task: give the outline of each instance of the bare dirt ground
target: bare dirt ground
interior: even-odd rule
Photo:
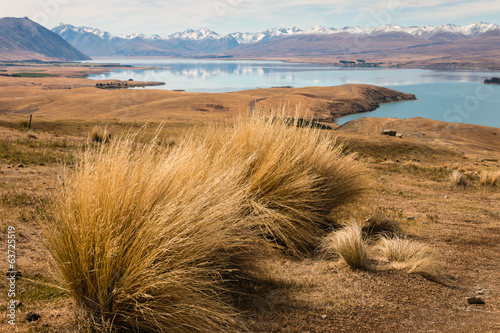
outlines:
[[[436,281],[389,268],[376,252],[370,252],[370,267],[366,270],[351,270],[338,258],[322,259],[316,256],[299,261],[286,258],[268,258],[262,264],[266,272],[261,282],[250,287],[247,294],[236,301],[241,310],[242,328],[255,332],[500,332],[500,186],[481,186],[479,179],[480,173],[500,170],[500,129],[474,125],[452,124],[417,118],[405,120],[363,118],[328,132],[346,142],[351,151],[357,153],[371,178],[370,193],[356,204],[338,210],[334,217],[337,221],[364,220],[377,212],[400,222],[408,237],[428,244],[440,254],[445,275]],[[0,332],[81,332],[75,321],[73,304],[66,294],[53,286],[52,270],[39,225],[44,203],[58,187],[63,164],[70,168],[94,124],[105,122],[114,135],[143,126],[143,122],[127,118],[110,120],[106,117],[71,117],[73,104],[67,104],[67,112],[58,113],[57,117],[36,117],[31,132],[26,129],[26,114],[8,113],[0,116],[0,245],[4,258],[3,268],[7,271],[7,232],[9,225],[16,228],[16,265],[22,276],[16,280],[16,296],[18,311],[14,330],[8,323],[5,315],[0,316]],[[180,117],[167,120],[163,133],[173,140],[185,131],[201,125],[205,118]],[[460,169],[468,179],[465,187],[452,187],[449,178],[452,169]],[[8,290],[7,280],[0,281],[0,311],[7,314]],[[60,103],[58,95],[45,95],[45,89],[31,91],[39,99],[53,99],[51,103]],[[404,134],[402,139],[380,135],[382,129],[394,129]],[[96,98],[102,93],[91,87],[81,89],[82,94]],[[470,305],[466,298],[471,296],[479,296],[485,301],[485,305]],[[39,314],[41,318],[32,322],[26,321],[28,312]],[[0,99],[9,97],[1,86]],[[15,91],[22,94],[23,88],[9,87]],[[84,104],[76,110],[85,110]],[[147,128],[156,128],[156,122]]]

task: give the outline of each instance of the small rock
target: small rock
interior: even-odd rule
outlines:
[[[322,319],[326,319],[327,317],[328,316],[324,314],[322,315],[321,316]]]
[[[403,134],[401,133],[396,133],[396,135],[395,136],[399,138],[402,138],[403,136]]]
[[[384,135],[392,136],[396,136],[397,132],[393,130],[383,130],[381,134]]]
[[[467,298],[467,302],[470,304],[485,304],[484,300],[480,297],[474,296],[475,297],[471,297]]]
[[[31,322],[36,321],[40,319],[40,315],[34,312],[28,312],[25,316],[25,320],[29,322]]]
[[[409,216],[405,218],[408,220],[415,220],[415,217],[413,216]]]
[[[476,294],[480,295],[484,295],[484,291],[480,290],[476,292],[478,293]]]
[[[24,168],[24,165],[23,164],[19,164],[18,167],[19,168]]]
[[[444,198],[446,199],[449,198],[448,194],[447,196],[446,194]]]

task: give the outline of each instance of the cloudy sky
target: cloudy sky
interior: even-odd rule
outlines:
[[[337,28],[348,26],[375,27],[387,24],[397,24],[405,26],[438,25],[449,23],[463,25],[475,22],[486,22],[500,24],[500,1],[496,0],[319,0],[182,0],[175,1],[163,0],[3,0],[0,3],[0,17],[27,17],[49,28],[62,22],[78,26],[90,26],[115,34],[131,33],[158,34],[164,36],[190,28],[209,28],[219,33],[260,31],[274,27],[297,27],[304,29],[319,25]]]

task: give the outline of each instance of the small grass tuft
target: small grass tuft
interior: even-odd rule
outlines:
[[[92,131],[90,137],[92,142],[99,142],[97,143],[108,142],[111,138],[111,134],[107,132],[106,128],[103,129],[103,128],[97,125],[92,128]]]
[[[355,223],[351,223],[338,230],[331,233],[324,238],[320,247],[320,252],[326,255],[333,253],[339,254],[344,261],[353,269],[362,269],[366,268],[367,251],[365,242],[364,242],[362,229],[361,225]]]
[[[403,232],[400,224],[395,220],[384,217],[381,213],[375,213],[372,217],[366,220],[362,227],[363,235],[364,233],[365,238],[376,238],[382,236],[389,236],[387,237],[399,236],[403,234]]]
[[[461,186],[462,187],[466,187],[467,183],[467,179],[465,175],[461,172],[458,170],[456,169],[452,171],[450,175],[450,180],[452,187],[457,187]]]
[[[484,186],[495,186],[500,185],[500,171],[482,171],[480,174],[479,180],[481,185]]]
[[[389,239],[384,237],[379,240],[378,248],[386,260],[391,261],[393,268],[407,270],[408,273],[417,273],[429,278],[434,279],[442,275],[441,267],[442,267],[441,263],[436,254],[430,247],[422,243],[404,238],[397,237]]]

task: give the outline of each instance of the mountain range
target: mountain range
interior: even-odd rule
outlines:
[[[187,30],[166,36],[131,33],[116,36],[104,31],[94,28],[61,24],[55,27],[51,31],[26,18],[1,18],[0,23],[0,60],[28,60],[63,61],[86,60],[88,56],[119,57],[129,56],[142,57],[154,56],[160,57],[261,59],[333,63],[351,66],[385,66],[473,68],[500,69],[500,26],[487,23],[476,23],[463,26],[448,24],[439,26],[407,27],[388,25],[367,29],[356,27],[333,28],[318,26],[305,30],[297,28],[275,28],[253,33],[247,32],[236,32],[228,34],[219,34],[209,29]]]
[[[158,35],[147,36],[143,34],[126,34],[115,36],[95,28],[85,27],[77,27],[67,24],[60,24],[51,30],[58,34],[76,48],[91,56],[188,56],[221,55],[243,57],[253,57],[266,56],[279,57],[285,55],[307,56],[328,54],[333,55],[344,55],[377,51],[377,46],[392,44],[386,50],[448,44],[470,40],[486,35],[500,32],[500,26],[487,23],[475,23],[464,26],[446,24],[441,26],[405,27],[397,25],[386,25],[375,28],[344,27],[340,29],[318,26],[305,30],[297,28],[275,28],[253,33],[247,32],[236,32],[228,34],[219,34],[209,29],[189,30],[172,34],[165,37]],[[367,50],[366,43],[371,45]]]
[[[21,61],[26,60],[59,61],[88,60],[90,58],[67,43],[63,38],[40,25],[26,18],[16,18],[6,17],[0,19],[0,61]]]

